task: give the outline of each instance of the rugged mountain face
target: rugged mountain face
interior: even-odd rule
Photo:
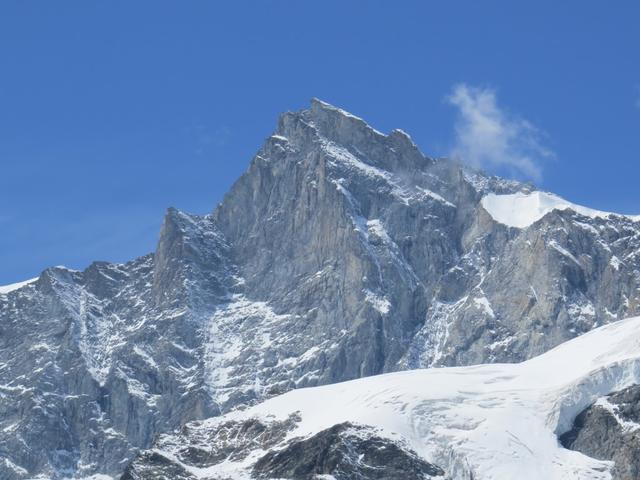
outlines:
[[[47,479],[75,475],[81,476],[96,472],[119,475],[138,448],[148,445],[158,430],[177,428],[186,421],[221,413],[206,389],[203,332],[199,310],[203,303],[211,304],[218,295],[217,260],[218,239],[211,230],[198,231],[208,225],[203,219],[199,223],[172,210],[167,217],[157,253],[124,265],[94,264],[82,273],[59,268],[46,270],[36,282],[9,294],[0,301],[2,358],[0,408],[2,431],[0,438],[0,478],[30,478],[36,473]],[[193,283],[206,288],[201,294],[187,287]],[[189,244],[183,243],[187,233],[194,235]],[[168,257],[180,255],[180,265]]]
[[[553,208],[529,225],[509,226],[485,200],[491,195],[535,195],[531,186],[487,176],[448,161],[425,157],[402,130],[381,134],[360,119],[315,99],[309,109],[281,115],[275,134],[268,138],[250,165],[212,214],[201,217],[170,209],[165,218],[156,252],[126,264],[95,263],[81,273],[58,267],[46,270],[37,281],[0,295],[0,460],[0,477],[7,479],[120,474],[139,450],[149,447],[158,434],[179,428],[189,421],[211,417],[289,390],[417,367],[521,361],[598,326],[640,311],[640,225],[635,219],[617,215],[591,215],[578,208]]]
[[[632,480],[640,477],[640,386],[634,385],[623,390],[598,399],[595,403],[581,412],[576,418],[572,429],[564,434],[561,439],[564,446],[581,452],[588,456],[602,460],[610,460],[614,462],[614,466],[612,470],[612,480]]]

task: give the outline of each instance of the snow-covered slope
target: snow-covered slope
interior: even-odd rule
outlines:
[[[1,286],[0,287],[0,295],[9,293],[10,292],[14,291],[23,287],[38,280],[38,277],[12,284]]]
[[[601,211],[574,204],[560,197],[550,193],[538,191],[528,193],[522,192],[501,195],[493,193],[486,195],[482,200],[482,205],[489,214],[497,221],[505,225],[518,228],[526,228],[542,218],[551,211],[558,210],[572,210],[584,216],[594,218],[607,218],[612,215],[618,215],[613,213]],[[635,221],[640,221],[640,216],[626,216]]]
[[[295,425],[274,449],[282,449],[295,437],[309,437],[335,425],[346,422],[373,427],[377,434],[408,446],[427,461],[441,467],[451,479],[606,480],[612,463],[599,461],[561,447],[557,436],[570,428],[576,414],[602,396],[640,382],[640,316],[601,327],[531,360],[518,364],[500,364],[408,371],[371,377],[327,386],[296,390],[274,398],[245,411],[232,413],[196,426],[199,431],[222,431],[221,425],[258,420],[267,423],[297,418]],[[214,478],[221,474],[236,478],[249,478],[252,467],[266,451],[257,438],[252,453],[237,461],[227,460],[199,469],[179,461],[182,445],[165,438],[156,453],[170,459],[195,477]]]

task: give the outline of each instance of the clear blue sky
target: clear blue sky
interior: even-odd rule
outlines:
[[[280,111],[304,108],[313,95],[355,113],[383,132],[398,127],[409,132],[425,153],[437,156],[466,150],[455,148],[464,100],[477,101],[484,92],[508,125],[516,125],[525,137],[533,135],[554,155],[539,155],[534,160],[539,169],[538,184],[573,201],[600,209],[640,214],[640,4],[636,1],[437,2],[307,1],[29,1],[4,0],[0,5],[0,285],[36,276],[44,267],[61,264],[81,269],[94,260],[124,261],[153,250],[165,209],[170,206],[197,213],[210,212],[272,130]],[[453,96],[461,84],[472,98]],[[499,173],[508,173],[502,164],[484,166]]]

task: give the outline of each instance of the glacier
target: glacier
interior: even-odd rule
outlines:
[[[269,423],[295,418],[295,425],[272,450],[282,449],[294,439],[306,438],[344,422],[369,427],[390,440],[409,447],[429,462],[443,468],[447,479],[460,480],[520,479],[525,480],[609,480],[612,462],[596,460],[561,446],[557,437],[568,430],[577,413],[603,396],[640,382],[640,317],[635,317],[598,328],[537,357],[518,364],[499,364],[412,370],[381,375],[330,385],[294,390],[247,409],[202,422],[193,428],[215,432],[227,423],[257,420]],[[162,438],[156,452],[181,466],[195,478],[209,478],[252,479],[252,467],[265,452],[258,443],[252,452],[239,461],[227,459],[206,468],[198,468],[180,461],[182,445],[168,442],[163,446]]]

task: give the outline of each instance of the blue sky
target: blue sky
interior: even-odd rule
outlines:
[[[94,260],[124,261],[153,250],[165,209],[171,205],[197,214],[211,211],[273,129],[279,112],[304,108],[314,96],[347,109],[384,132],[398,127],[408,131],[426,154],[466,156],[491,172],[535,180],[543,188],[590,207],[640,214],[640,27],[640,3],[631,1],[445,2],[308,1],[186,1],[6,1],[0,3],[0,285],[32,277],[48,266],[62,264],[81,269]]]

